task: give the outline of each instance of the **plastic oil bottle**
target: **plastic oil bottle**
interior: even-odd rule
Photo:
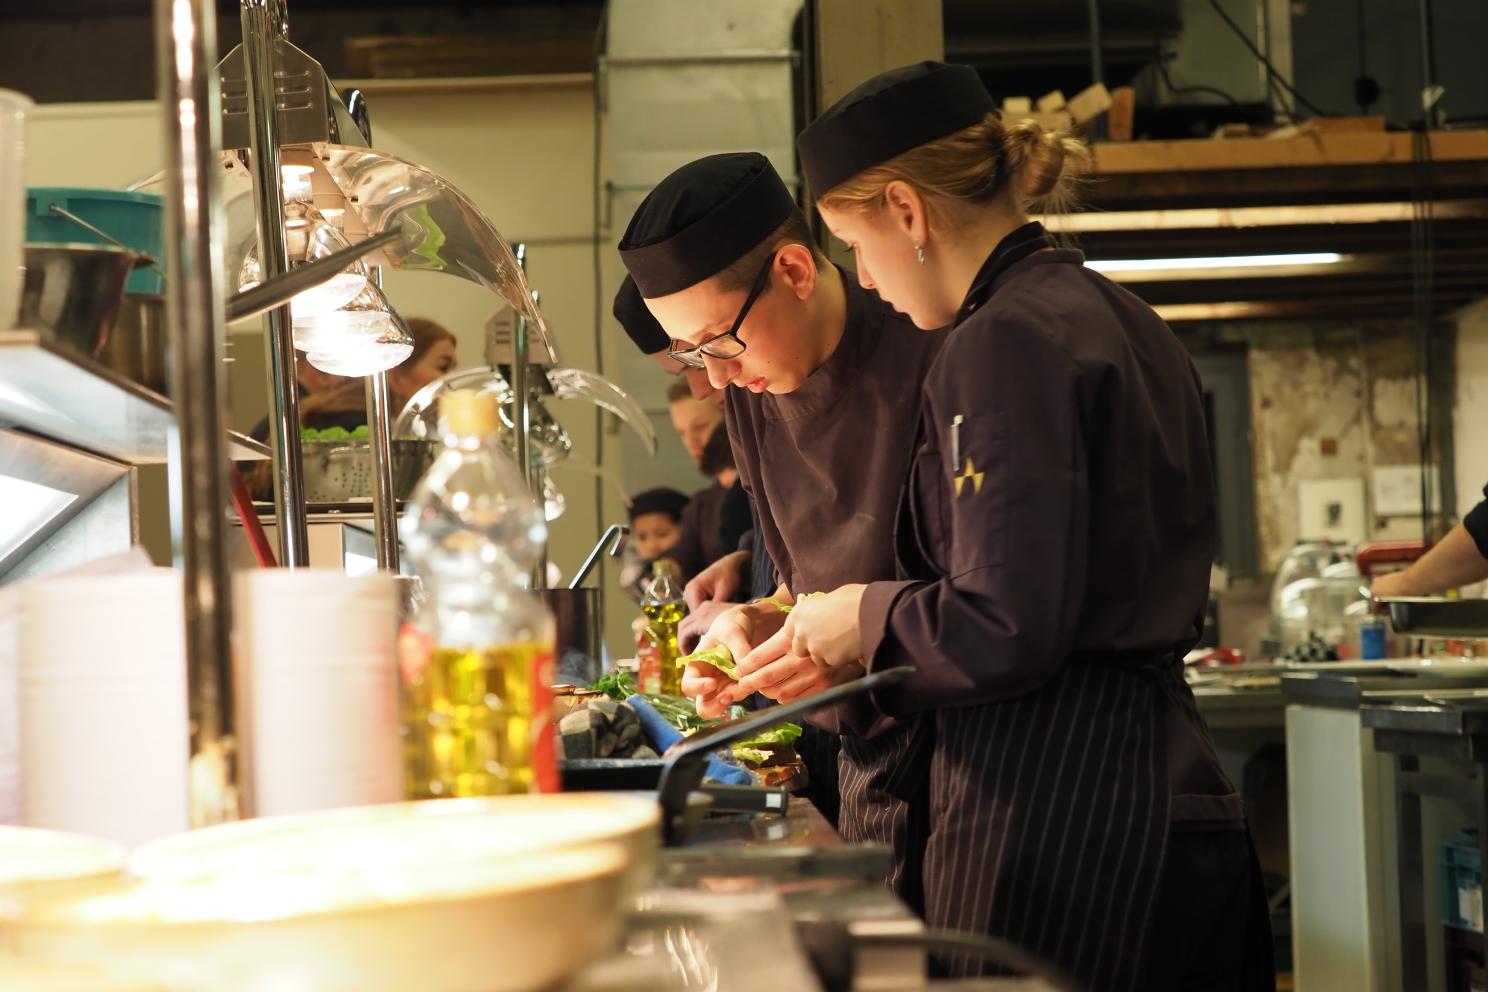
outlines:
[[[402,671],[405,792],[409,798],[467,797],[558,790],[552,720],[553,618],[545,606],[525,585],[547,530],[543,515],[499,440],[501,427],[497,397],[472,391],[451,391],[441,397],[444,448],[417,487],[398,526],[402,540],[428,591],[423,607],[400,635],[399,658]]]
[[[652,694],[681,695],[681,674],[676,664],[679,653],[679,626],[687,611],[682,592],[682,584],[671,563],[665,559],[654,562],[652,577],[646,587],[641,606],[648,622],[642,636],[648,650],[641,652],[641,658],[652,663],[642,666],[638,674],[641,689]]]

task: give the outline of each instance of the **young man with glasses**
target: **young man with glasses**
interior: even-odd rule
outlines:
[[[940,343],[938,334],[922,332],[816,250],[804,217],[768,159],[756,153],[732,153],[695,160],[663,179],[636,211],[619,245],[622,258],[649,310],[672,340],[668,356],[685,367],[704,369],[714,387],[726,390],[726,420],[741,481],[757,504],[760,529],[779,576],[774,598],[784,599],[849,583],[895,578],[894,524],[917,433],[918,389]],[[917,863],[904,855],[924,842],[925,826],[908,819],[909,803],[923,792],[929,749],[921,724],[874,721],[871,706],[839,707],[812,720],[843,733],[840,831],[847,840],[894,845],[899,866]],[[715,621],[702,643],[723,643],[740,659],[779,628],[785,614],[769,603],[749,603],[728,610]],[[767,697],[790,702],[843,677],[822,671],[807,657],[785,657],[754,673]],[[700,714],[715,717],[736,701],[732,682],[708,666],[692,666],[684,680],[684,691],[698,698]],[[904,900],[920,909],[919,879],[905,870],[889,880]]]

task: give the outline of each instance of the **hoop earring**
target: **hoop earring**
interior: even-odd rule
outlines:
[[[926,253],[925,249],[920,243],[916,242],[915,245],[916,256],[918,264],[922,265],[925,263]]]

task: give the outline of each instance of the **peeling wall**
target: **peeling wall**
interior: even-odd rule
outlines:
[[[1420,537],[1420,520],[1415,517],[1376,518],[1370,505],[1370,481],[1375,467],[1419,464],[1415,352],[1408,328],[1402,324],[1374,324],[1348,328],[1269,328],[1252,332],[1248,361],[1251,398],[1259,558],[1261,570],[1273,572],[1299,537],[1299,485],[1305,481],[1356,478],[1364,481],[1368,537],[1383,539]]]
[[[1455,346],[1456,384],[1453,407],[1455,484],[1458,514],[1463,514],[1483,498],[1483,486],[1488,483],[1488,299],[1464,310],[1458,317]]]

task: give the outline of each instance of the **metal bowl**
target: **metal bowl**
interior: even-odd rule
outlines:
[[[302,441],[305,492],[307,503],[337,503],[372,499],[373,470],[370,441],[360,439],[337,441]],[[398,500],[407,499],[420,478],[433,461],[442,444],[436,441],[397,439],[392,442],[394,498]]]
[[[102,364],[135,382],[163,395],[168,392],[168,369],[167,362],[169,338],[166,322],[164,297],[139,294],[125,294],[114,325],[97,357]]]
[[[148,256],[117,247],[62,244],[28,244],[25,248],[25,276],[17,327],[40,330],[59,343],[93,358],[98,356],[108,343],[118,315],[128,277],[136,266],[148,260]]]

